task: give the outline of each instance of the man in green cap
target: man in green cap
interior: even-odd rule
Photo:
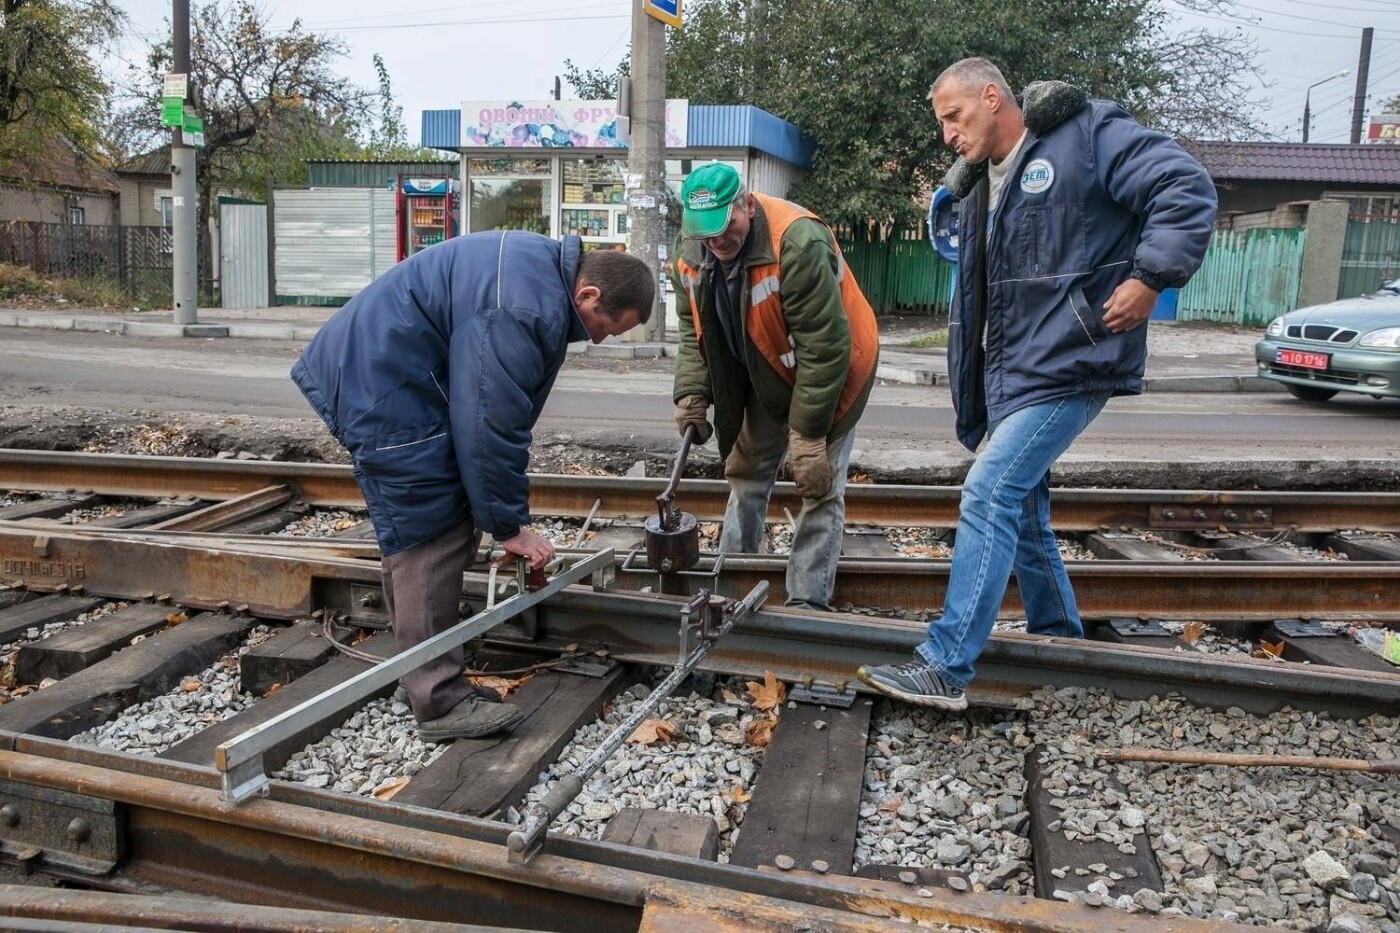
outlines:
[[[762,550],[768,499],[785,455],[804,505],[797,519],[786,576],[787,605],[829,610],[844,527],[844,493],[856,422],[863,411],[875,376],[879,344],[874,314],[846,264],[831,230],[811,212],[786,200],[747,192],[735,168],[714,162],[693,171],[682,186],[682,234],[672,271],[677,291],[688,299],[679,314],[680,341],[673,395],[680,432],[693,425],[702,444],[712,435],[707,411],[714,406],[714,428],[731,490],[719,546],[726,553],[756,553]]]

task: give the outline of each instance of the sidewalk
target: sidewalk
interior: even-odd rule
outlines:
[[[82,309],[0,309],[0,326],[113,334],[139,338],[227,338],[308,341],[337,308],[290,306],[254,309],[201,309],[198,324],[177,325],[170,311],[127,313]],[[1282,385],[1257,378],[1252,348],[1263,333],[1228,325],[1157,321],[1149,323],[1149,352],[1144,386],[1147,391],[1206,392],[1283,391]],[[917,385],[948,385],[946,348],[913,348],[910,341],[938,330],[913,318],[893,318],[888,333],[882,317],[881,358],[877,376],[888,382]],[[575,344],[569,352],[601,359],[656,359],[675,355],[675,343],[632,343],[611,338],[599,345]]]

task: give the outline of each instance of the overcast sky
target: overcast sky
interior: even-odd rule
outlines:
[[[480,0],[444,6],[442,0],[262,0],[275,25],[284,28],[298,15],[308,29],[341,35],[351,52],[340,64],[341,71],[368,88],[376,85],[371,56],[378,51],[384,58],[412,141],[420,138],[422,110],[456,108],[462,100],[546,99],[566,57],[584,67],[613,67],[628,48],[630,0]],[[1400,93],[1400,0],[1338,0],[1338,6],[1307,0],[1240,0],[1230,19],[1182,13],[1183,24],[1242,31],[1258,41],[1269,87],[1255,89],[1263,123],[1286,139],[1300,140],[1305,87],[1346,67],[1350,74],[1312,89],[1312,142],[1348,142],[1362,26],[1375,26],[1368,98],[1373,106]],[[166,31],[171,4],[156,0],[116,0],[130,16],[133,35],[119,48],[120,58],[140,64],[145,43]]]

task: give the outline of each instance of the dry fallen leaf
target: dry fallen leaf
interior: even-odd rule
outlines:
[[[739,701],[739,696],[731,691],[722,688],[721,692],[723,700],[728,703]]]
[[[665,720],[653,718],[643,721],[627,740],[627,743],[649,745],[669,741],[678,734],[679,730],[677,726]]]
[[[773,719],[764,718],[753,721],[745,731],[745,739],[746,743],[758,748],[767,748],[771,741],[773,730],[776,723]]]
[[[178,625],[188,620],[188,614],[182,611],[181,612],[169,614],[165,617],[165,621],[171,625]]]
[[[263,695],[264,698],[270,697],[282,689],[282,684],[279,682],[271,685]]]
[[[1281,661],[1284,649],[1284,642],[1273,643],[1261,638],[1257,648],[1251,653],[1251,657],[1265,659]]]
[[[895,797],[880,807],[879,809],[885,812],[894,813],[903,805],[903,798]]]
[[[201,688],[202,684],[199,680],[193,679],[187,679],[181,682],[181,689],[185,692],[196,692]]]
[[[773,710],[779,708],[786,696],[786,687],[769,671],[764,671],[764,683],[750,681],[745,684],[752,698],[754,708],[761,710]]]
[[[853,473],[848,479],[847,483],[864,484],[870,484],[874,482],[868,474],[860,473]]]
[[[390,799],[396,795],[401,789],[409,783],[410,777],[399,777],[390,780],[372,792],[372,796],[377,799],[386,800]]]
[[[522,687],[533,678],[533,674],[528,674],[520,678],[512,679],[498,676],[484,675],[471,676],[467,679],[475,686],[483,687],[494,690],[500,695],[502,700],[506,699],[514,692]]]
[[[749,802],[752,798],[752,794],[745,788],[741,785],[736,785],[728,794],[730,801],[736,804],[741,804]]]
[[[1180,637],[1182,641],[1188,644],[1195,644],[1200,638],[1204,632],[1205,628],[1204,623],[1197,621],[1188,621],[1185,625],[1182,633]]]

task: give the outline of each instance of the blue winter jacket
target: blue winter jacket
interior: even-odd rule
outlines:
[[[577,236],[558,241],[519,231],[479,233],[447,240],[405,260],[366,287],[321,328],[292,369],[292,378],[335,436],[349,451],[385,556],[432,539],[468,517],[497,540],[512,538],[529,519],[527,467],[532,431],[571,342],[588,338],[571,298],[581,250]]]
[[[1102,324],[1104,302],[1130,274],[1157,290],[1182,286],[1199,267],[1211,237],[1216,208],[1214,185],[1200,164],[1172,140],[1135,122],[1117,103],[1087,99],[1070,88],[1076,96],[1049,107],[1043,99],[1026,104],[1027,137],[1003,185],[987,237],[988,184],[984,166],[958,165],[949,175],[949,188],[960,198],[958,282],[950,315],[949,370],[960,442],[975,450],[991,423],[1032,404],[1087,391],[1140,394],[1146,357],[1146,326],[1113,335]]]

